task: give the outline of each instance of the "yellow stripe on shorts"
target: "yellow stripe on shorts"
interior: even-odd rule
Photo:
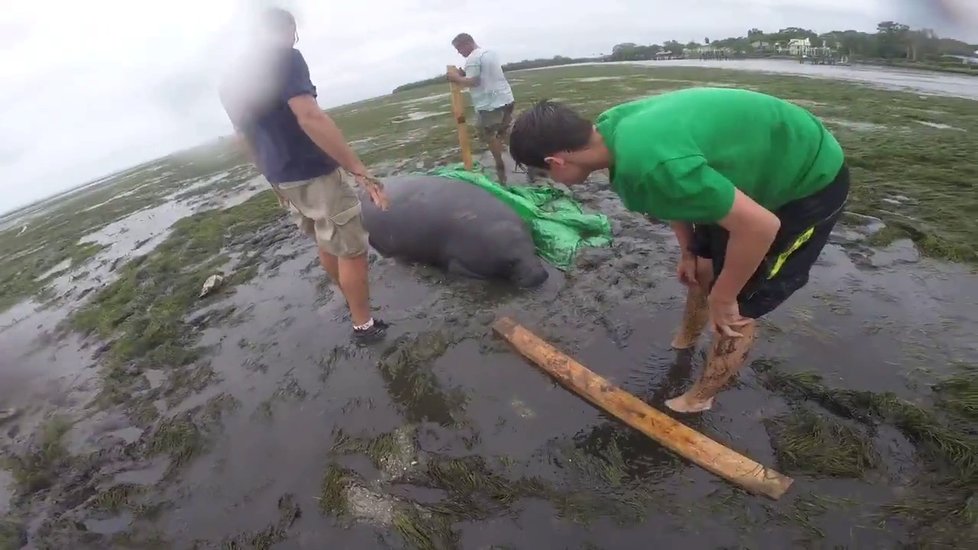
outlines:
[[[807,242],[814,233],[815,227],[812,226],[798,236],[789,248],[785,251],[779,254],[767,277],[769,280],[776,276],[782,268],[784,264],[790,256]]]

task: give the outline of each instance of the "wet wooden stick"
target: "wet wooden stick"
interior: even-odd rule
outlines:
[[[472,170],[473,163],[471,147],[465,115],[465,108],[459,84],[450,81],[452,109],[457,128],[463,163],[466,170]],[[447,72],[455,68],[451,65],[447,65]]]
[[[775,500],[779,499],[793,483],[792,479],[760,464],[728,448],[666,415],[630,394],[620,389],[547,343],[508,317],[503,317],[494,322],[493,329],[507,340],[522,354],[564,386],[668,448],[709,471],[730,481],[753,493],[765,495]]]

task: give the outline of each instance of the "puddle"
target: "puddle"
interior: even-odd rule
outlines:
[[[449,113],[445,112],[435,112],[415,111],[404,115],[394,117],[390,122],[397,123],[412,122],[426,119],[428,118],[445,116]]]
[[[947,124],[930,122],[926,121],[919,121],[918,119],[917,123],[926,126],[937,129],[955,130],[956,131],[965,132],[966,130],[952,126]]]
[[[89,519],[84,522],[86,529],[91,532],[103,535],[109,535],[122,532],[127,530],[133,519],[132,513],[128,512],[125,512],[115,517],[103,520]]]
[[[624,76],[597,76],[595,77],[585,77],[572,79],[573,81],[578,82],[593,82],[606,81],[621,80]]]
[[[185,204],[170,202],[141,210],[109,224],[97,231],[81,237],[80,242],[92,242],[109,246],[96,257],[103,262],[110,262],[149,252],[164,239],[170,227],[179,220],[193,213],[193,207]]]
[[[160,482],[163,478],[169,465],[169,461],[165,460],[158,460],[149,466],[144,468],[123,471],[115,474],[113,478],[113,485],[118,484],[130,484],[150,486],[154,485]]]
[[[823,121],[827,124],[841,126],[855,131],[868,132],[873,132],[887,130],[887,126],[879,124],[827,117],[823,117]]]
[[[53,275],[61,272],[68,269],[71,265],[71,258],[64,260],[53,267],[49,270],[43,273],[36,278],[36,280],[43,280]]]
[[[399,102],[399,104],[404,105],[410,105],[414,104],[432,102],[436,100],[445,99],[450,98],[450,93],[446,92],[444,93],[439,93],[426,96],[420,98],[410,99]]]

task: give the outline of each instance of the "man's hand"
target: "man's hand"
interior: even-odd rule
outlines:
[[[692,287],[698,284],[696,273],[696,256],[684,251],[681,256],[677,266],[677,278],[682,284],[688,287]]]
[[[714,331],[723,337],[731,337],[736,338],[743,337],[742,333],[733,330],[748,324],[753,320],[741,316],[736,298],[731,300],[715,294],[711,293],[708,300],[710,324]]]
[[[365,170],[354,174],[357,183],[367,191],[371,199],[381,210],[386,211],[389,207],[389,201],[384,189],[383,183],[369,174]]]

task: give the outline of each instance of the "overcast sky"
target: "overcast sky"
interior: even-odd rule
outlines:
[[[297,47],[304,53],[324,108],[389,92],[395,85],[441,73],[447,63],[462,64],[449,39],[459,32],[470,32],[480,44],[497,49],[504,62],[558,54],[577,56],[605,53],[619,42],[656,43],[671,39],[685,41],[743,35],[753,26],[770,32],[788,26],[808,27],[818,32],[839,29],[873,30],[879,20],[896,19],[914,26],[926,25],[977,42],[978,24],[968,30],[954,29],[941,17],[950,9],[976,0],[484,0],[360,0],[349,2],[306,0],[267,2],[240,0],[169,0],[161,3],[126,0],[6,0],[0,15],[0,126],[0,212],[78,185],[104,174],[231,132],[215,93],[217,71],[240,38],[242,12],[253,6],[274,4],[291,9],[298,19],[300,40]]]

